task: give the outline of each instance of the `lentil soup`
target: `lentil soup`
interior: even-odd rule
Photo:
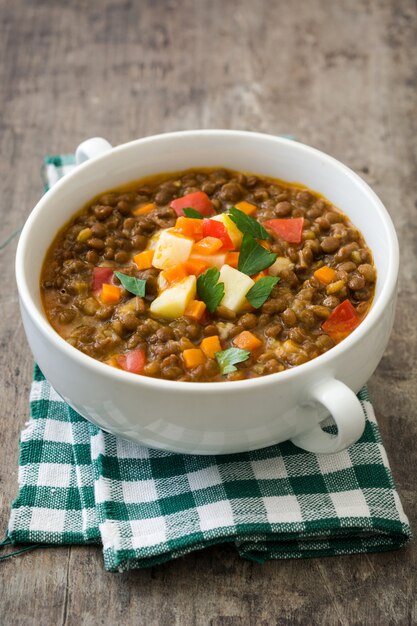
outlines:
[[[210,168],[149,177],[105,193],[90,201],[57,235],[47,253],[41,275],[41,292],[44,309],[53,328],[69,343],[89,356],[118,368],[145,376],[193,382],[238,380],[272,374],[302,364],[327,351],[352,332],[370,310],[377,276],[371,253],[361,234],[344,214],[321,195],[297,184],[228,170]]]

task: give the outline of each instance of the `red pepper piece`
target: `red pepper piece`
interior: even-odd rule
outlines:
[[[268,227],[274,231],[280,238],[289,243],[299,243],[301,242],[304,218],[300,217],[301,218],[275,219],[269,220],[263,223],[264,227]]]
[[[334,309],[330,316],[322,325],[322,329],[333,339],[338,342],[348,336],[359,324],[361,320],[355,309],[349,300],[346,299]]]
[[[113,274],[113,269],[108,267],[94,267],[92,274],[92,290],[95,295],[99,294],[104,283],[112,284]]]
[[[134,373],[139,374],[143,373],[146,362],[146,355],[144,350],[140,349],[136,349],[129,352],[125,354],[119,355],[116,358],[117,363],[123,370]]]
[[[222,223],[215,220],[207,219],[203,219],[203,237],[211,236],[221,240],[223,244],[222,249],[227,250],[233,250],[234,246],[225,226]]]
[[[211,201],[207,194],[201,191],[197,191],[186,195],[180,198],[173,200],[170,204],[170,208],[171,206],[179,217],[184,215],[183,208],[192,208],[204,216],[210,216],[216,214]]]

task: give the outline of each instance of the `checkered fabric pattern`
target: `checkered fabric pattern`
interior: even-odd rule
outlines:
[[[334,455],[315,455],[301,450],[289,442],[248,453],[213,456],[181,455],[147,448],[118,438],[102,431],[82,418],[61,399],[36,366],[30,399],[31,417],[21,437],[18,496],[12,506],[8,535],[13,543],[72,544],[102,543],[105,566],[109,571],[122,571],[161,563],[213,544],[233,542],[242,557],[256,561],[384,551],[399,548],[411,539],[411,531],[395,488],[373,410],[365,388],[358,394],[366,414],[366,427],[362,438],[347,450]],[[61,162],[57,156],[45,163],[54,166],[54,181],[59,177]]]

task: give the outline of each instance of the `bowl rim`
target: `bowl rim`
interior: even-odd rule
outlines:
[[[31,212],[22,230],[17,247],[15,267],[17,285],[21,303],[45,338],[53,344],[55,348],[82,367],[115,381],[134,386],[181,393],[185,392],[198,394],[211,390],[215,393],[229,394],[241,390],[265,388],[296,378],[334,362],[341,354],[362,341],[369,329],[382,317],[396,287],[399,265],[399,247],[396,232],[389,213],[377,195],[359,175],[335,158],[313,147],[288,138],[269,134],[242,130],[205,129],[168,132],[136,139],[114,147],[108,152],[78,166],[62,178],[40,199]],[[150,143],[173,140],[186,136],[203,137],[214,136],[238,137],[262,140],[284,145],[296,152],[306,153],[315,158],[319,158],[337,168],[357,186],[377,211],[384,227],[389,245],[386,252],[390,259],[385,280],[377,300],[372,303],[370,311],[358,327],[346,338],[327,352],[305,363],[288,370],[254,378],[237,381],[208,382],[174,381],[138,375],[111,367],[83,353],[65,341],[53,328],[32,298],[26,280],[24,268],[25,252],[30,242],[32,226],[54,197],[62,188],[70,187],[81,171],[99,167],[101,163],[116,158],[118,154],[136,145],[145,146]]]

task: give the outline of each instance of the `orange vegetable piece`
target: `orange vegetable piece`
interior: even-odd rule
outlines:
[[[248,300],[245,300],[244,304],[242,306],[242,311],[246,311],[250,312],[255,311],[255,309],[250,303]]]
[[[236,269],[237,269],[238,265],[239,256],[239,252],[232,251],[227,253],[225,261],[226,264]]]
[[[203,236],[203,220],[195,218],[189,218],[181,216],[182,217],[178,217],[175,226],[175,230],[179,232],[185,236],[189,237],[195,240],[200,240]]]
[[[268,276],[268,272],[267,270],[263,270],[254,275],[250,277],[256,282],[262,278],[263,277]]]
[[[233,344],[241,349],[252,351],[258,348],[262,345],[262,341],[259,338],[249,331],[243,331],[233,339]]]
[[[192,317],[198,321],[201,319],[206,309],[206,305],[203,301],[197,300],[192,300],[188,305],[185,310],[184,315]]]
[[[223,351],[219,339],[220,338],[216,335],[204,338],[200,344],[201,349],[208,358],[215,358],[216,351],[217,352]]]
[[[107,360],[103,362],[115,368],[119,368],[119,366],[117,362],[117,358],[116,355],[113,355]]]
[[[154,250],[146,250],[138,254],[133,257],[133,260],[137,266],[138,269],[141,270],[148,269],[152,267],[152,262],[154,254]]]
[[[188,274],[185,268],[184,264],[181,263],[166,269],[162,273],[164,279],[170,284],[179,282],[188,276]]]
[[[190,348],[192,349],[187,349],[182,352],[183,360],[184,358],[185,365],[189,370],[200,365],[204,363],[205,357],[203,351],[199,348]]]
[[[235,205],[236,208],[241,211],[248,215],[252,215],[257,209],[257,206],[254,205],[246,201],[241,201]]]
[[[189,275],[193,275],[198,276],[205,271],[208,267],[207,263],[199,259],[189,258],[184,264],[187,271]]]
[[[223,246],[223,242],[219,239],[211,236],[207,236],[201,240],[193,246],[193,252],[205,255],[209,255],[212,254],[218,250]]]
[[[105,282],[102,286],[100,297],[102,302],[105,304],[115,304],[119,302],[121,298],[121,289],[117,286],[106,283]]]
[[[333,269],[325,265],[314,272],[314,276],[322,283],[327,285],[328,284],[332,282],[336,276],[336,271]]]
[[[267,240],[261,240],[260,239],[259,244],[267,250],[270,251],[271,249],[271,245],[269,241]]]
[[[138,216],[146,214],[150,212],[155,209],[155,204],[153,203],[148,203],[148,204],[138,207],[132,211],[133,215]]]

